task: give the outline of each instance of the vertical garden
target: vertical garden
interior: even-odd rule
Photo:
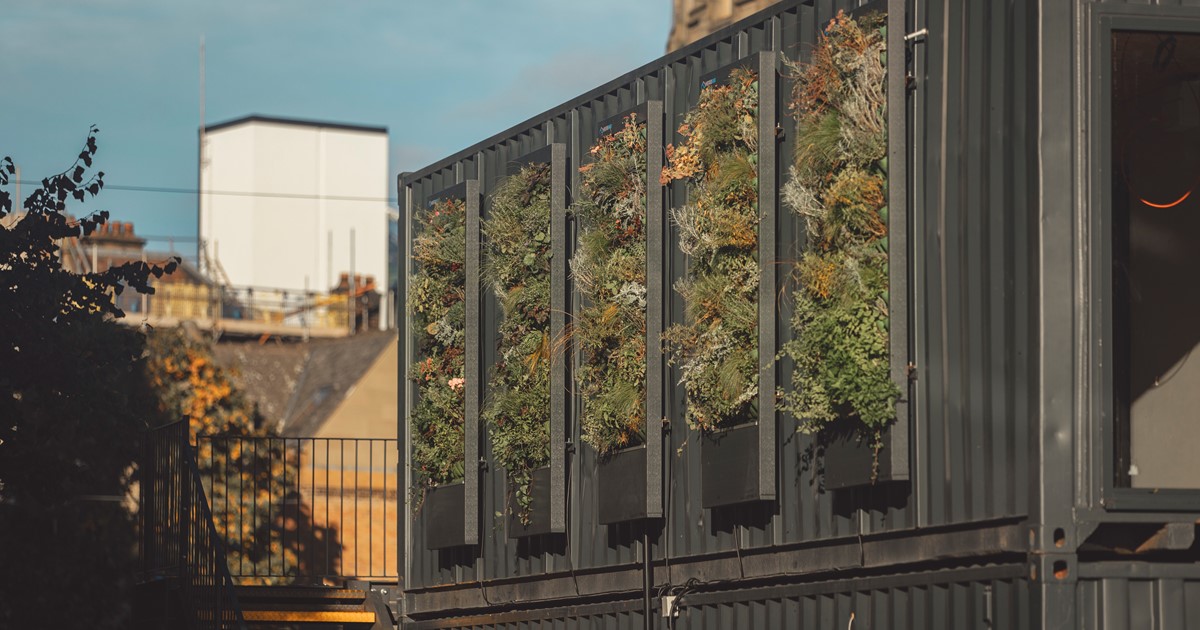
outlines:
[[[414,490],[424,496],[424,490],[464,480],[464,474],[466,238],[466,204],[462,199],[450,198],[436,201],[415,214],[414,223],[417,230],[412,243],[412,257],[415,268],[410,281],[408,300],[413,336],[417,341],[418,360],[408,372],[416,384],[417,398],[410,417],[412,465],[417,478]]]
[[[622,119],[613,133],[602,135],[588,151],[592,161],[581,167],[582,191],[572,210],[580,226],[579,246],[571,263],[572,278],[583,299],[575,324],[574,344],[581,356],[578,379],[583,411],[580,421],[582,439],[603,456],[643,442],[645,429],[647,300],[646,179],[647,124],[634,113]]]
[[[533,471],[550,464],[550,373],[551,353],[563,351],[551,336],[551,164],[543,162],[524,165],[505,179],[492,196],[492,205],[483,229],[485,241],[484,276],[501,307],[502,317],[499,326],[498,359],[493,366],[483,415],[487,425],[496,463],[507,471],[513,500],[509,509],[523,525],[531,524]]]
[[[662,184],[681,179],[688,183],[688,201],[671,214],[679,235],[678,247],[689,257],[687,275],[674,286],[685,302],[685,321],[674,324],[665,334],[673,361],[679,366],[680,380],[687,393],[686,419],[693,428],[706,432],[755,417],[754,408],[759,391],[758,310],[759,273],[758,246],[759,207],[758,200],[758,79],[754,71],[740,68],[733,70],[727,84],[703,88],[697,106],[688,113],[678,131],[686,140],[678,146],[667,146],[668,163],[662,174]]]
[[[412,213],[412,270],[408,290],[413,358],[409,371],[414,393],[408,418],[417,510],[423,492],[473,478],[504,474],[504,497],[482,496],[460,508],[512,536],[551,533],[533,524],[547,500],[566,504],[563,495],[548,498],[542,477],[558,456],[574,463],[585,443],[596,455],[583,460],[600,483],[565,480],[570,492],[599,493],[602,512],[606,493],[641,492],[638,504],[616,516],[595,515],[601,524],[661,517],[647,493],[663,493],[669,442],[677,459],[685,457],[690,434],[714,443],[741,427],[758,427],[738,440],[759,458],[732,466],[758,486],[704,508],[776,500],[776,458],[793,433],[815,434],[819,445],[841,433],[866,460],[867,485],[875,483],[877,463],[901,393],[890,375],[886,64],[884,18],[839,14],[826,24],[801,61],[767,50],[708,72],[669,124],[662,102],[643,94],[623,109],[607,102],[583,119],[564,117],[531,135],[504,139],[436,176],[438,184],[478,180],[486,207],[475,246],[481,253],[481,283],[495,303],[470,322],[466,315],[468,237],[463,200],[442,197]],[[560,168],[539,157],[553,142],[550,127],[561,124],[572,136],[575,168],[566,231],[553,231]],[[467,391],[480,391],[479,444],[491,448],[473,462],[465,409]],[[618,474],[609,464],[632,451],[642,452],[635,474],[619,473],[620,488],[602,478]],[[465,343],[468,330],[478,330],[489,346],[469,360]],[[561,386],[555,382],[555,360],[575,365]],[[580,124],[597,125],[601,113],[611,116],[596,134],[580,134]],[[573,401],[563,413],[552,410],[558,394]],[[711,476],[705,459],[703,484],[720,483],[720,471]],[[674,143],[663,146],[663,125],[674,127]],[[578,464],[566,464],[555,475],[578,474]],[[556,270],[556,256],[567,257],[568,274]],[[555,290],[574,296],[558,308]],[[824,458],[851,457],[826,447]],[[706,457],[742,457],[714,449]],[[430,199],[430,183],[413,200]],[[792,369],[782,380],[775,377],[782,364]],[[511,159],[518,146],[535,152]],[[480,382],[468,384],[474,366]]]
[[[790,105],[796,120],[795,156],[781,197],[803,223],[808,242],[796,267],[795,309],[792,324],[794,338],[783,346],[782,354],[792,359],[795,365],[791,389],[782,393],[784,408],[797,417],[804,432],[819,432],[837,421],[846,422],[877,451],[882,447],[881,433],[894,418],[899,391],[890,376],[888,299],[889,295],[887,187],[886,58],[883,18],[871,16],[857,21],[840,14],[829,24],[809,63],[792,65],[797,78]]]

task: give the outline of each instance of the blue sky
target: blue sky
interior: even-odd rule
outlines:
[[[199,116],[198,47],[203,34],[207,51],[207,120],[210,124],[254,113],[387,126],[390,134],[390,172],[413,170],[489,136],[662,55],[669,29],[671,0],[342,0],[0,0],[0,156],[9,155],[22,167],[22,179],[36,180],[67,168],[80,149],[90,123],[100,126],[98,162],[109,185],[195,189]],[[194,237],[196,200],[193,194],[136,192],[107,189],[94,202],[72,208],[76,214],[107,208],[116,220],[135,221],[139,234]]]

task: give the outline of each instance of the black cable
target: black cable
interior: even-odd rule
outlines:
[[[292,193],[279,193],[220,191],[202,191],[208,195],[255,197],[299,199],[306,199],[397,203],[396,198],[390,197],[383,198],[359,196],[333,195],[315,195]],[[121,191],[184,194],[202,194],[198,189],[166,187],[119,185],[105,184],[103,189]],[[23,185],[41,186],[43,182],[32,180],[18,180]]]

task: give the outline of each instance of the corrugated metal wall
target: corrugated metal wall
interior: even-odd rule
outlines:
[[[1122,561],[1080,565],[1080,573],[1085,576],[1075,586],[1077,629],[1082,630],[1185,630],[1200,627],[1200,570],[1192,563],[1156,563],[1140,561]]]
[[[666,530],[653,551],[656,558],[738,551],[788,543],[821,541],[908,528],[1021,516],[1027,512],[1029,386],[1035,368],[1031,329],[1029,194],[1033,188],[1024,158],[1033,113],[1028,89],[1030,13],[1019,4],[974,0],[926,6],[916,18],[928,23],[930,39],[914,46],[915,83],[910,99],[912,116],[912,276],[915,386],[913,485],[826,494],[811,458],[812,439],[794,432],[795,420],[785,416],[780,423],[778,510],[736,516],[701,509],[699,441],[683,422],[684,391],[674,386],[666,402],[672,425],[668,449]],[[852,9],[857,2],[784,2],[776,12],[695,49],[670,57],[410,177],[413,204],[463,179],[479,176],[485,196],[492,192],[508,160],[553,142],[567,142],[574,170],[594,139],[595,122],[649,99],[664,99],[669,142],[679,142],[676,127],[699,96],[699,76],[762,49],[777,49],[794,59],[804,57],[824,24],[840,9]],[[632,564],[640,557],[635,529],[597,525],[593,452],[582,446],[570,462],[570,544],[510,544],[496,515],[504,510],[503,470],[489,469],[483,489],[483,538],[477,557],[424,550],[420,518],[413,522],[410,589],[460,582]],[[781,239],[796,246],[781,248],[781,258],[796,254],[803,235],[787,210],[780,209]],[[494,358],[495,303],[485,305],[485,365]],[[684,272],[686,260],[674,247],[667,268],[669,288]],[[682,319],[682,302],[669,289],[667,314],[672,322]],[[681,183],[667,189],[668,208],[681,204],[687,192]],[[788,335],[786,295],[779,325],[781,335]],[[785,99],[792,82],[784,78],[779,92]],[[778,155],[791,155],[787,136]],[[790,370],[784,365],[780,373],[785,384]],[[788,132],[794,124],[786,118],[780,122]],[[667,381],[678,383],[674,370]]]
[[[967,1],[918,3],[918,23],[929,29],[928,41],[912,46],[916,88],[911,95],[913,151],[913,339],[918,380],[915,398],[914,446],[918,480],[915,484],[920,525],[960,522],[1000,515],[1023,514],[1029,510],[1029,419],[1036,415],[1035,398],[1039,351],[1035,317],[1036,223],[1036,176],[1031,159],[1037,114],[1032,75],[1036,58],[1034,8],[1027,2]]]
[[[918,33],[908,44],[907,152],[909,353],[914,379],[910,392],[910,483],[830,494],[822,490],[810,439],[793,431],[795,420],[781,416],[777,454],[779,499],[772,504],[732,511],[702,509],[698,437],[683,423],[684,392],[674,384],[665,399],[671,430],[665,445],[666,520],[650,532],[658,584],[695,573],[709,583],[687,603],[674,628],[781,627],[845,628],[854,612],[854,628],[1023,628],[1073,621],[1078,628],[1200,628],[1200,571],[1161,555],[1156,562],[1078,563],[1076,530],[1086,537],[1089,523],[1114,518],[1095,500],[1097,456],[1094,420],[1082,416],[1077,345],[1081,305],[1075,274],[1074,174],[1093,168],[1079,161],[1081,86],[1072,84],[1072,54],[1089,6],[1200,7],[1200,0],[1031,2],[1017,0],[908,0],[907,32]],[[504,472],[490,465],[482,487],[482,544],[472,549],[436,552],[424,549],[422,519],[410,520],[405,592],[428,597],[415,628],[641,628],[641,601],[630,599],[640,582],[641,528],[598,525],[594,452],[582,444],[568,460],[568,536],[520,543],[504,538]],[[556,141],[568,144],[572,190],[581,184],[576,168],[593,141],[596,122],[648,100],[664,100],[668,142],[678,142],[677,126],[699,95],[699,76],[763,49],[803,59],[831,16],[866,4],[865,0],[787,0],[760,16],[647,66],[404,179],[410,205],[465,179],[479,177],[485,197],[493,191],[507,161]],[[671,288],[687,264],[674,245],[667,259],[664,303],[669,321],[680,321],[683,303]],[[803,233],[786,208],[779,208],[779,258],[787,261],[802,251]],[[757,580],[778,586],[720,591],[715,582],[757,563]],[[494,361],[496,304],[488,295],[484,310],[485,365]],[[889,541],[919,549],[909,555],[881,546],[872,563],[863,541]],[[471,609],[507,610],[499,617],[438,620]],[[903,573],[931,555],[949,559],[927,573]],[[813,572],[852,570],[870,566],[856,583]],[[687,190],[677,182],[666,189],[667,208],[683,203]],[[784,115],[780,156],[790,156],[792,122]],[[779,312],[779,339],[789,337],[787,292]],[[1061,579],[1042,570],[1060,561],[1073,574]],[[528,599],[563,607],[536,611],[520,604]],[[937,531],[963,543],[947,554]],[[791,366],[780,364],[780,382],[787,384]],[[786,76],[780,82],[781,100],[791,91]],[[1049,539],[1064,531],[1061,549]],[[1008,564],[967,568],[978,561]]]
[[[677,616],[669,621],[656,610],[651,627],[674,630],[713,630],[756,628],[939,630],[960,630],[1029,627],[1033,602],[1028,582],[1013,576],[1022,571],[1020,566],[996,566],[949,573],[927,573],[860,581],[846,580],[772,588],[695,593],[681,598]],[[468,617],[413,623],[412,630],[493,628],[503,630],[639,630],[644,628],[639,602],[619,602],[602,606],[589,606],[505,615],[495,618]]]

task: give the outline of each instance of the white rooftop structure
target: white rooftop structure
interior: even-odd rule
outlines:
[[[341,273],[372,277],[383,298],[383,309],[388,308],[388,137],[386,128],[254,115],[204,127],[201,151],[199,217],[200,254],[204,272],[233,286],[327,293],[338,283]],[[384,311],[381,322],[389,320]]]

